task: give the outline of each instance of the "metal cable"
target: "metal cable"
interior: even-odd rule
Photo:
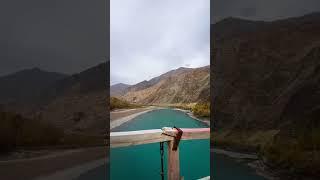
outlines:
[[[160,142],[160,149],[161,163],[161,170],[160,174],[161,176],[161,180],[164,180],[164,170],[163,161],[164,153],[163,142]]]

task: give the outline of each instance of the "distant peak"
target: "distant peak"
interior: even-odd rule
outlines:
[[[252,20],[236,17],[231,17],[233,16],[229,17],[228,17],[221,20],[216,23],[225,23],[240,22],[254,22],[256,21]]]
[[[184,70],[191,69],[193,68],[184,67],[180,67],[175,70]]]
[[[33,67],[35,68],[31,68],[30,71],[44,71],[38,67]]]
[[[111,85],[113,86],[131,86],[129,84],[121,83],[117,83],[115,84]]]

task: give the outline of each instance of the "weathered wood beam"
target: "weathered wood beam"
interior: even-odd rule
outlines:
[[[115,132],[110,132],[110,142],[111,148],[117,147],[121,147],[137,145],[153,143],[170,141],[173,140],[177,132],[177,130],[172,128],[166,128],[160,129],[143,130],[137,131]],[[203,139],[208,139],[210,136],[210,128],[182,128],[183,133],[181,139],[182,140]]]
[[[121,147],[139,145],[144,144],[161,142],[168,141],[173,139],[173,137],[166,136],[162,135],[163,131],[159,129],[153,129],[151,130],[129,131],[123,132],[111,132],[110,135],[110,142],[111,148],[117,147]]]
[[[167,175],[168,180],[180,180],[180,169],[179,152],[179,146],[176,151],[172,150],[172,149],[174,145],[174,141],[170,141],[166,143],[168,144],[168,149],[167,152],[168,153],[167,172],[168,172]]]

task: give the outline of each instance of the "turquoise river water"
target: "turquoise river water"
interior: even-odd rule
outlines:
[[[210,157],[210,145],[209,140],[193,140],[191,141],[181,141],[179,146],[180,150],[180,162],[181,174],[185,180],[202,178],[211,175],[211,179],[218,180],[264,180],[264,178],[256,174],[255,171],[247,166],[247,162],[240,161],[223,155],[212,153]],[[160,146],[158,142],[153,144],[149,144],[127,147],[110,149],[110,169],[103,166],[96,168],[81,176],[78,180],[95,179],[100,180],[107,179],[118,180],[137,179],[141,180],[148,179],[161,179],[160,172]],[[189,117],[189,116],[182,112],[169,109],[164,109],[162,110],[157,110],[143,114],[128,122],[112,130],[113,132],[118,131],[126,131],[152,129],[159,129],[163,127],[172,127],[174,126],[182,128],[200,128],[207,127],[206,125]],[[166,146],[165,149],[165,169],[165,179],[166,177]],[[210,169],[210,158],[212,163]]]
[[[130,179],[160,179],[160,147],[159,143],[155,143],[151,144],[142,145],[120,148],[112,148],[110,151],[110,175],[111,179],[123,180]],[[171,127],[175,126],[181,128],[200,128],[207,127],[206,125],[189,117],[189,116],[182,112],[168,109],[163,109],[150,112],[137,117],[137,118],[114,129],[111,131],[130,131],[135,130],[158,129],[165,127]],[[180,164],[181,174],[186,180],[191,179],[196,179],[210,175],[210,145],[209,140],[193,140],[189,141],[181,141],[179,145],[180,151]],[[165,167],[165,176],[166,174],[166,142],[165,144],[165,161],[164,163]]]

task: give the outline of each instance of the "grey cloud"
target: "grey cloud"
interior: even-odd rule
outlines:
[[[139,82],[161,74],[165,72],[188,64],[192,67],[204,66],[209,64],[209,45],[210,17],[209,0],[199,0],[195,1],[191,0],[163,0],[159,1],[141,0],[137,0],[133,2],[130,0],[111,0],[111,62],[111,84],[122,82],[131,84]]]
[[[107,52],[107,39],[108,30],[106,26],[106,2],[103,0],[95,0],[91,1],[83,0],[57,0],[53,1],[33,0],[15,0],[17,1],[2,0],[0,8],[0,20],[2,23],[0,31],[0,56],[1,60],[0,67],[0,75],[11,73],[22,69],[34,67],[39,67],[46,70],[67,73],[69,74],[81,71],[106,60]]]

